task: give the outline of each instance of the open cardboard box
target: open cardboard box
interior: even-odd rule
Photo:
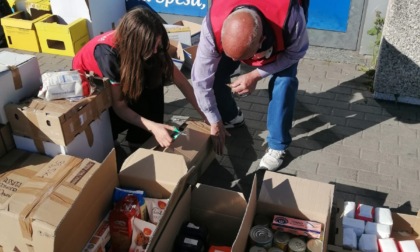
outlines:
[[[22,168],[9,171],[2,175],[2,182],[15,181],[14,185],[16,189],[11,188],[9,196],[3,199],[0,211],[0,246],[5,251],[82,251],[94,231],[110,208],[110,199],[114,189],[118,182],[115,152],[113,149],[102,163],[66,155],[59,155],[48,161],[49,159],[32,153],[22,164],[22,157],[12,162],[12,167],[17,165]],[[5,155],[13,154],[18,155],[12,151]],[[3,179],[4,175],[11,179]]]
[[[174,116],[166,124],[177,126],[179,130],[186,135],[179,135],[168,148],[162,148],[153,137],[150,138],[140,147],[170,153],[181,154],[184,158],[188,168],[190,168],[194,166],[201,170],[205,170],[213,160],[215,156],[212,143],[210,136],[210,127],[204,122],[194,119],[186,117],[178,117]]]
[[[417,215],[412,215],[394,212],[392,214],[393,224],[391,234],[391,238],[393,238],[397,241],[410,240],[414,240],[420,251],[420,211],[418,211]],[[335,228],[333,236],[330,236],[335,239],[329,243],[332,243],[327,246],[329,251],[344,252],[360,252],[360,250],[348,248],[343,246],[343,232],[342,219],[344,207],[344,201],[340,200],[339,199],[338,204],[339,204],[336,209]]]
[[[128,157],[124,162],[118,175],[120,186],[124,188],[143,190],[146,196],[152,198],[169,199],[164,213],[159,222],[148,245],[155,243],[160,234],[164,229],[166,224],[169,220],[171,215],[189,184],[195,184],[202,173],[198,168],[187,168],[184,157],[181,155],[139,148]]]
[[[323,251],[327,251],[328,237],[329,227],[334,190],[334,186],[329,184],[319,182],[268,171],[265,171],[258,198],[257,197],[257,186],[255,178],[252,187],[245,214],[239,231],[231,250],[241,252],[246,250],[248,243],[249,233],[253,225],[253,219],[256,214],[260,214],[268,217],[272,219],[274,215],[282,215],[294,218],[314,221],[322,223],[324,235],[323,243],[324,247]]]
[[[186,222],[191,222],[198,226],[207,228],[209,237],[209,243],[213,245],[228,246],[232,245],[240,227],[245,211],[247,203],[242,193],[217,187],[201,184],[189,185],[187,189],[180,199],[172,213],[169,217],[165,228],[155,235],[155,239],[149,244],[148,251],[173,251],[174,244],[182,226]]]
[[[201,29],[201,24],[196,23],[186,20],[180,20],[173,23],[175,25],[179,25],[187,27],[189,27],[191,35],[191,45],[198,45],[200,37]]]

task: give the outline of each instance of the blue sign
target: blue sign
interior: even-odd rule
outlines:
[[[191,16],[203,17],[207,14],[208,8],[208,0],[126,0],[126,9],[128,10],[132,8],[140,5],[144,6],[148,6],[158,13],[163,13],[180,15]]]
[[[351,5],[350,0],[311,0],[309,5],[308,24],[307,23],[308,28],[341,32],[346,32],[347,28],[350,10]]]

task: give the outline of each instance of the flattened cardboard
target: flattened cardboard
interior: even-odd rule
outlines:
[[[1,89],[0,96],[0,123],[5,124],[8,122],[6,114],[3,108],[5,104],[19,102],[24,98],[36,96],[41,86],[41,75],[37,58],[33,55],[24,54],[6,51],[0,51],[0,85]],[[16,70],[9,70],[11,66]]]
[[[233,246],[233,251],[245,251],[249,232],[252,226],[253,219],[256,213],[268,216],[272,216],[278,214],[301,219],[315,221],[322,223],[323,225],[324,238],[323,239],[324,251],[327,250],[329,228],[334,190],[334,186],[329,184],[306,179],[299,178],[268,171],[265,171],[258,198],[256,196],[255,178],[253,184],[250,198],[241,228]]]

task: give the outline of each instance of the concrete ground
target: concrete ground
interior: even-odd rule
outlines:
[[[311,47],[304,59],[300,62],[298,76],[300,82],[292,131],[293,139],[285,163],[278,172],[309,179],[335,184],[334,200],[350,200],[376,206],[386,206],[395,211],[414,214],[420,209],[420,107],[416,106],[372,99],[370,77],[359,66],[369,66],[369,59],[348,51]],[[264,79],[259,83],[256,91],[250,96],[236,99],[246,118],[246,126],[230,131],[232,135],[227,141],[225,154],[216,158],[200,178],[199,182],[247,193],[260,159],[263,155],[266,148],[265,139],[267,135],[266,126],[268,99],[267,84],[269,79]],[[186,101],[179,90],[173,85],[165,88],[165,113],[168,118],[172,115],[187,115],[193,117],[199,116]],[[42,73],[47,71],[70,70],[72,58],[36,52]],[[125,143],[122,135],[121,140],[123,148]],[[25,51],[16,51],[23,53],[33,54]]]

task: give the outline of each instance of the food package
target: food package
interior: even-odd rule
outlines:
[[[149,198],[145,197],[144,199],[146,204],[146,207],[148,215],[148,221],[156,225],[157,225],[163,215],[165,210],[168,203],[168,199],[161,199]]]
[[[156,229],[156,225],[153,224],[137,218],[133,218],[133,230],[130,248],[129,247],[129,252],[141,252],[146,251],[146,249],[151,237]]]

